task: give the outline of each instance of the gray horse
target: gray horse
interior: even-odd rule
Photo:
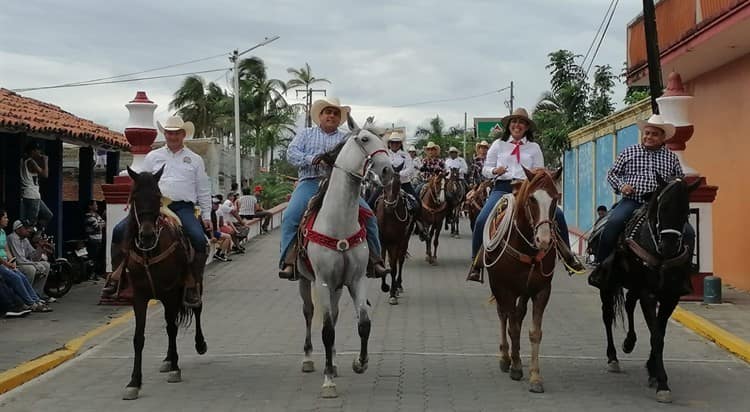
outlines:
[[[335,327],[338,316],[338,304],[345,285],[353,301],[358,321],[358,330],[361,341],[360,355],[354,359],[352,367],[355,373],[363,373],[368,367],[367,347],[371,325],[366,295],[367,288],[365,275],[369,254],[359,217],[359,205],[360,187],[364,177],[370,171],[374,172],[385,185],[395,176],[381,136],[383,134],[368,122],[361,130],[350,116],[348,123],[351,131],[338,153],[328,181],[322,185],[318,195],[319,209],[311,227],[304,225],[303,234],[307,239],[306,255],[313,274],[305,263],[298,266],[302,275],[299,286],[307,328],[304,348],[305,354],[302,367],[303,372],[314,372],[314,364],[312,359],[311,326],[314,310],[313,297],[323,321],[322,336],[326,358],[322,398],[333,398],[338,396],[333,379],[337,374],[334,358]],[[311,200],[311,206],[317,201]]]

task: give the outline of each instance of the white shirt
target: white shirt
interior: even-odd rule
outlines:
[[[521,180],[526,180],[526,175],[523,170],[523,167],[530,169],[544,167],[544,161],[542,151],[538,144],[534,142],[529,142],[525,137],[521,139],[520,152],[520,162],[517,160],[516,155],[512,153],[517,145],[498,139],[492,144],[488,152],[483,169],[483,175],[489,179],[508,180],[516,179]],[[501,166],[506,167],[507,171],[500,176],[491,174],[493,169]]]
[[[422,166],[422,160],[419,156],[415,156],[412,160],[413,168],[415,169],[415,173],[418,173],[420,170]]]
[[[21,197],[27,199],[41,199],[39,188],[38,175],[30,171],[28,167],[28,162],[35,162],[32,158],[22,159],[20,166]]]
[[[413,167],[413,163],[411,157],[407,153],[402,150],[399,150],[395,152],[388,150],[392,165],[395,169],[402,165],[402,168],[399,173],[401,183],[406,183],[410,181],[415,172]]]
[[[457,157],[454,159],[450,157],[445,159],[445,165],[446,171],[450,172],[453,167],[459,169],[459,175],[462,179],[468,171],[468,167],[465,161],[462,157]]]
[[[173,201],[181,201],[192,202],[200,208],[203,220],[209,220],[211,209],[210,183],[206,173],[203,159],[185,146],[175,154],[166,145],[161,148],[149,152],[144,159],[143,170],[155,173],[163,166],[165,166],[163,174],[160,179],[159,186],[163,196],[167,197]]]
[[[236,223],[236,220],[232,213],[234,209],[232,201],[227,199],[220,205],[217,214],[221,215],[225,224],[232,223]]]
[[[239,206],[239,215],[241,216],[250,215],[254,215],[256,207],[257,202],[257,198],[253,195],[241,195],[238,200]]]

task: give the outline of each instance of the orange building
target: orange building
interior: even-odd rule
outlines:
[[[662,0],[656,6],[657,27],[663,80],[673,71],[681,74],[687,90],[694,98],[690,117],[695,129],[684,153],[685,162],[707,179],[709,184],[719,186],[718,194],[713,204],[713,271],[727,283],[750,291],[750,266],[744,258],[750,258],[750,221],[747,217],[750,204],[750,185],[744,167],[750,163],[750,0]],[[643,24],[643,19],[640,15],[628,25],[627,75],[629,85],[649,85]]]

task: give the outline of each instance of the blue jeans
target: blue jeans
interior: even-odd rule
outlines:
[[[502,196],[513,191],[509,181],[498,181],[495,184],[489,196],[476,220],[472,235],[472,259],[475,257],[482,245],[484,226],[487,219],[491,211]],[[567,246],[570,247],[569,233],[568,228],[563,211],[557,206],[555,213],[555,219],[558,232]]]
[[[40,301],[41,299],[34,290],[25,275],[17,270],[12,270],[4,266],[0,266],[0,274],[6,283],[21,299],[25,304],[30,305]]]
[[[280,257],[279,266],[283,269],[283,261],[289,248],[297,236],[297,232],[308,203],[318,190],[319,180],[315,179],[308,179],[299,182],[290,199],[287,207],[283,214],[283,218],[281,228]],[[377,222],[376,217],[372,216],[366,220],[367,242],[372,254],[380,257],[381,251]],[[360,196],[359,201],[360,206],[372,210]]]
[[[21,305],[22,307],[23,301],[18,296],[7,284],[2,276],[0,276],[0,315],[1,315],[7,312],[17,310]]]
[[[44,202],[40,199],[36,199],[22,198],[20,212],[20,220],[23,221],[25,220],[36,226],[40,220],[44,226],[45,225],[52,220],[53,214]]]
[[[635,200],[627,198],[622,198],[612,209],[608,214],[608,218],[599,241],[598,248],[596,254],[596,261],[601,263],[611,254],[621,233],[625,228],[627,222],[632,215],[643,204]],[[683,243],[689,246],[691,251],[694,250],[695,231],[689,223],[686,223],[683,229]]]
[[[194,207],[192,203],[188,202],[179,201],[170,203],[168,208],[178,215],[182,223],[182,227],[191,244],[197,253],[205,253],[208,243],[202,223],[196,217],[194,213]],[[123,219],[113,228],[112,243],[119,244],[123,240],[128,225],[129,215]]]

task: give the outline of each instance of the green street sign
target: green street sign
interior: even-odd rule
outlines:
[[[481,117],[479,118],[474,118],[474,124],[476,140],[478,141],[485,140],[489,141],[494,140],[488,136],[493,131],[502,132],[502,122],[501,124],[502,117]]]

